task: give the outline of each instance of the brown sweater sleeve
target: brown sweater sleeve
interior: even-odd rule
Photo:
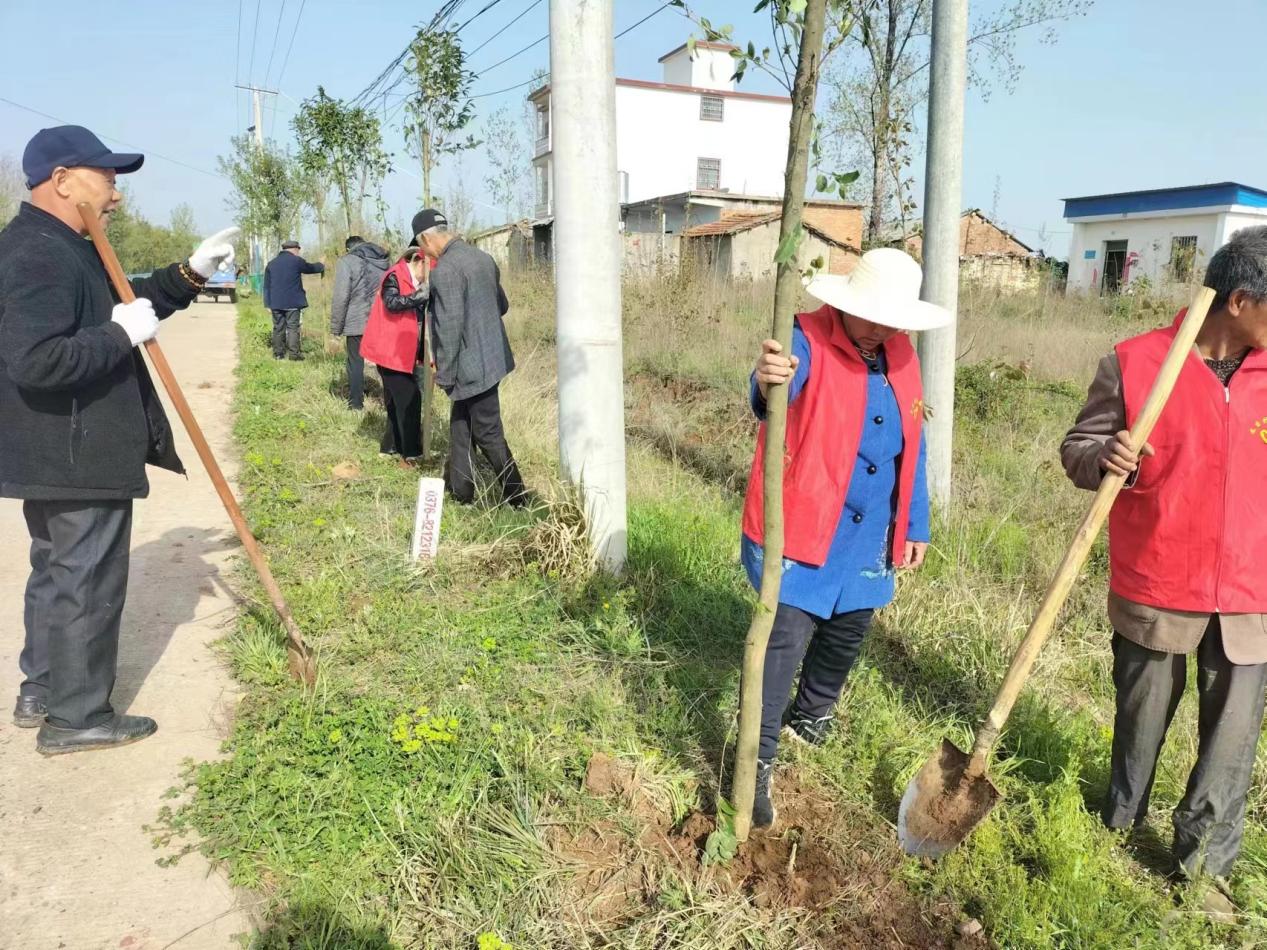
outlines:
[[[1104,475],[1097,458],[1104,444],[1117,433],[1127,428],[1127,424],[1120,367],[1116,354],[1112,353],[1101,359],[1095,376],[1090,386],[1087,399],[1074,424],[1063,440],[1060,452],[1063,466],[1070,480],[1079,488],[1093,490],[1098,488]]]

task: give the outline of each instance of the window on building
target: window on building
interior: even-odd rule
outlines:
[[[538,108],[537,113],[537,141],[542,142],[548,140],[550,132],[550,116],[548,107],[544,108]]]
[[[1177,236],[1172,238],[1169,268],[1172,279],[1179,282],[1187,282],[1192,279],[1194,263],[1197,251],[1197,236]]]
[[[549,188],[550,178],[549,169],[545,161],[535,166],[536,178],[536,210],[539,217],[546,217],[550,212],[550,199]]]
[[[724,97],[705,95],[700,98],[700,120],[723,122],[724,116],[724,106],[725,102]]]
[[[700,190],[720,190],[720,160],[713,158],[698,158],[697,163],[697,174],[696,187]]]

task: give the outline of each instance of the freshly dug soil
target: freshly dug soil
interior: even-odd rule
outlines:
[[[893,861],[873,856],[844,841],[847,825],[833,801],[793,770],[780,774],[774,788],[779,820],[770,832],[754,832],[728,865],[703,866],[700,860],[706,840],[715,828],[715,816],[697,810],[676,828],[654,807],[636,773],[622,762],[597,753],[589,762],[583,785],[588,794],[621,802],[646,825],[634,843],[612,822],[601,822],[577,834],[561,833],[554,837],[554,850],[578,866],[572,892],[585,903],[591,920],[597,925],[635,915],[639,906],[651,898],[658,868],[667,866],[701,886],[713,885],[764,910],[806,910],[806,931],[823,950],[912,948],[958,950],[990,946],[984,935],[961,936],[956,933],[957,908],[925,905],[893,876]]]

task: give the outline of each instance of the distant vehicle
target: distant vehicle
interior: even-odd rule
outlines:
[[[202,291],[203,294],[213,297],[217,301],[223,296],[228,298],[229,303],[236,304],[238,296],[236,275],[233,269],[219,270],[209,278]]]

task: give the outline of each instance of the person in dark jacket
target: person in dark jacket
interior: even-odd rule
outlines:
[[[122,200],[114,178],[141,168],[141,154],[113,154],[87,128],[66,126],[39,131],[25,148],[23,166],[31,196],[0,234],[0,496],[21,499],[31,539],[31,573],[25,593],[25,644],[19,662],[23,678],[14,712],[15,725],[40,728],[36,748],[45,755],[109,747],[143,739],[157,729],[151,718],[116,714],[111,705],[122,611],[126,594],[133,499],[148,495],[147,462],[183,474],[164,410],[136,346],[156,336],[160,320],[189,305],[219,266],[232,264],[234,227],[205,240],[185,263],[173,264],[131,284],[138,300],[119,304],[96,250],[87,240],[77,204],[87,202],[105,221]]]
[[[434,262],[430,275],[429,292],[433,351],[436,365],[436,381],[452,401],[450,424],[450,454],[445,466],[447,487],[454,500],[465,505],[474,501],[473,446],[477,446],[497,474],[504,502],[519,508],[526,503],[526,488],[504,435],[498,392],[499,382],[514,369],[514,361],[502,317],[509,311],[509,303],[501,286],[499,269],[491,256],[449,232],[445,217],[433,209],[424,209],[412,220],[416,241]]]
[[[272,343],[274,359],[302,360],[301,343],[301,327],[302,311],[309,307],[302,281],[303,274],[323,274],[326,266],[319,262],[308,263],[300,254],[300,245],[292,240],[285,241],[278,255],[266,265],[262,289],[264,306],[272,312],[273,324]]]
[[[346,346],[349,389],[348,405],[351,410],[361,410],[363,406],[363,387],[364,361],[360,351],[362,339],[370,310],[389,264],[388,257],[384,249],[358,236],[348,237],[345,247],[348,252],[339,259],[336,265],[331,311],[330,331],[333,336],[344,336]]]

